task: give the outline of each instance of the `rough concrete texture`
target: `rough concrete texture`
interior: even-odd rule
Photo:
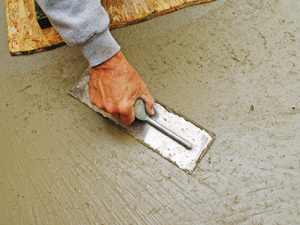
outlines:
[[[300,55],[300,25],[300,2],[296,0],[278,1],[219,0],[213,3],[195,6],[136,25],[112,31],[128,59],[140,74],[154,96],[170,107],[182,113],[215,133],[217,138],[192,175],[188,175],[117,128],[90,109],[68,95],[70,89],[87,66],[87,62],[77,48],[65,47],[35,55],[10,57],[7,46],[4,3],[0,8],[1,28],[0,125],[0,224],[275,224],[300,223],[300,198],[299,194],[300,174],[300,103]]]

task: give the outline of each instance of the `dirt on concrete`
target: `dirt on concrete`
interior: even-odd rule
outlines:
[[[300,160],[299,152],[300,140],[300,42],[300,4],[297,0],[285,1],[218,0],[212,3],[193,6],[140,24],[112,31],[128,60],[139,73],[154,97],[215,133],[217,138],[191,176],[187,174],[141,144],[78,101],[69,96],[68,92],[88,65],[79,49],[65,46],[51,51],[28,56],[10,57],[7,46],[4,6],[1,6],[0,55],[1,66],[0,77],[0,210],[1,224],[230,224],[300,224],[299,206]]]

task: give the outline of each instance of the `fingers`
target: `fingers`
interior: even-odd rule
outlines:
[[[120,114],[116,113],[114,113],[110,115],[114,116],[112,117],[119,119],[120,118]]]
[[[124,124],[128,125],[132,123],[134,121],[135,117],[133,109],[133,102],[132,104],[128,102],[125,102],[117,104],[108,104],[102,109],[112,115],[113,117],[118,119],[120,118]]]
[[[152,115],[154,115],[154,111],[153,108],[155,101],[155,100],[147,89],[147,92],[145,94],[141,95],[141,97],[143,100],[145,104],[145,109],[146,107],[147,114]]]
[[[130,109],[128,114],[126,115],[122,114],[121,113],[120,118],[124,124],[129,125],[135,120],[135,117],[132,106],[131,109]]]

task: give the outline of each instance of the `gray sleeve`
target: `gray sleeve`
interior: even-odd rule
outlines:
[[[109,18],[105,10],[101,5],[100,0],[36,0],[45,13],[48,17],[53,26],[59,33],[68,45],[79,45],[82,51],[92,67],[100,64],[106,61],[116,54],[120,49],[120,47],[112,36],[108,28],[109,22]]]

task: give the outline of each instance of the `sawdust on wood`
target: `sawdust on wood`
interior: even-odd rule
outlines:
[[[9,50],[12,55],[28,54],[36,52],[39,52],[58,45],[59,46],[63,44],[63,40],[53,27],[42,30],[37,22],[35,13],[34,4],[34,0],[6,0],[6,8],[7,26],[8,38]]]
[[[28,54],[48,50],[64,44],[63,40],[53,27],[44,29],[42,30],[37,22],[34,5],[34,0],[5,0],[6,4],[6,10],[7,26],[9,50],[12,55]],[[102,4],[108,13],[110,18],[110,29],[121,27],[150,19],[154,17],[174,11],[181,8],[196,4],[210,2],[215,0],[102,0]]]

